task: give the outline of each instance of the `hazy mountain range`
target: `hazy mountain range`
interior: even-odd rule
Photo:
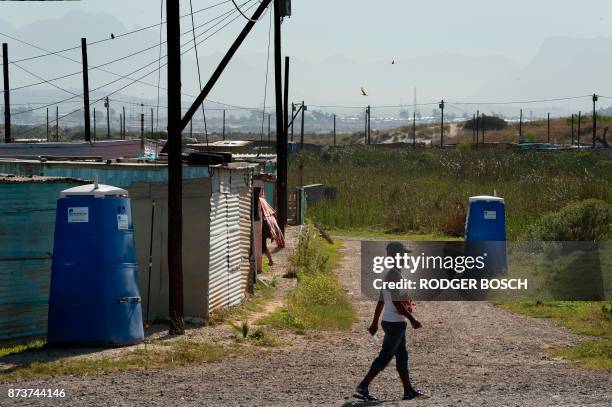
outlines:
[[[292,56],[290,89],[292,102],[304,100],[313,109],[318,105],[366,106],[412,105],[415,86],[419,103],[437,101],[443,98],[450,102],[449,112],[459,115],[463,112],[470,114],[478,108],[485,112],[518,113],[519,105],[457,105],[452,102],[508,101],[557,98],[598,93],[612,96],[612,36],[588,39],[552,38],[544,42],[534,57],[525,64],[504,57],[504,50],[500,48],[498,55],[474,56],[455,54],[435,54],[418,58],[407,55],[398,55],[388,60],[365,61],[356,56],[336,54],[321,61],[308,61],[301,58],[299,49],[284,49],[285,53]],[[116,18],[107,14],[74,12],[58,20],[43,20],[17,28],[0,19],[0,32],[50,50],[78,47],[81,36],[87,36],[90,42],[128,31]],[[159,31],[155,28],[131,36],[108,41],[89,47],[89,63],[94,66],[151,46],[149,51],[103,68],[116,73],[127,74],[149,63],[146,68],[129,76],[137,78],[148,72],[154,72],[143,79],[150,85],[136,84],[126,88],[111,97],[155,103],[157,93],[157,67]],[[262,106],[266,68],[266,44],[253,44],[246,41],[209,98],[240,106]],[[22,67],[47,79],[80,71],[80,48],[61,54],[77,62],[53,56],[18,63]],[[42,103],[71,98],[70,94],[47,85],[14,91],[11,96],[14,104]],[[555,115],[567,114],[568,110],[589,110],[590,100],[586,98],[577,101],[558,101],[522,106],[537,115],[550,110]],[[193,51],[183,56],[183,91],[192,95],[198,93],[198,79]],[[220,52],[209,53],[205,43],[199,47],[203,81],[207,79],[222,56]],[[9,45],[9,58],[14,61],[44,52],[2,36]],[[41,81],[12,65],[11,70],[11,88]],[[93,69],[90,73],[90,88],[95,89],[118,77]],[[79,74],[55,82],[59,86],[77,94],[81,92],[82,80]],[[128,83],[122,80],[93,92],[92,101]],[[273,63],[270,59],[267,106],[274,106],[273,79]],[[362,108],[327,108],[341,115],[361,116]],[[398,115],[399,108],[373,110],[373,115]],[[189,25],[184,19],[182,42],[190,47]],[[79,107],[79,97],[59,108],[63,111]],[[219,40],[229,45],[235,34],[227,34]],[[424,114],[429,114],[436,105],[418,107]],[[165,87],[165,71],[162,71],[161,88]],[[601,99],[602,108],[611,105],[606,99]],[[191,102],[190,97],[184,97],[184,108]],[[370,96],[361,96],[362,85]],[[162,105],[165,105],[165,93],[161,90]],[[222,107],[211,102],[209,108]],[[42,109],[33,113],[39,115],[45,113]]]

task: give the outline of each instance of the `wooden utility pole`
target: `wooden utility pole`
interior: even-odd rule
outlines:
[[[274,52],[275,74],[275,93],[276,115],[277,153],[277,199],[279,223],[280,228],[284,233],[287,222],[288,189],[287,182],[288,165],[287,160],[287,132],[285,127],[283,111],[282,78],[282,69],[281,26],[282,14],[280,8],[281,0],[274,0]],[[289,65],[288,60],[286,60],[285,73],[285,80],[288,81]]]
[[[144,129],[145,117],[144,113],[141,113],[141,149],[143,149],[143,154],[144,152],[145,142],[144,133]]]
[[[294,140],[294,129],[293,118],[291,122],[291,142],[295,141]],[[295,114],[296,108],[295,106],[295,103],[292,102],[291,105],[292,118],[296,115]]]
[[[153,135],[154,131],[154,112],[153,108],[150,109],[151,117],[151,136]]]
[[[484,112],[481,116],[482,120],[482,134],[481,143],[484,148],[485,142],[485,136],[486,124],[485,115]]]
[[[179,0],[167,0],[166,5],[167,36],[168,112],[168,142],[162,151],[166,150],[168,154],[168,258],[169,280],[169,307],[171,323],[170,334],[184,334],[182,247],[182,176],[181,133],[192,119],[218,80],[233,56],[256,22],[262,16],[271,0],[263,0],[227,52],[184,116],[181,119],[181,82],[180,21]],[[275,6],[275,25],[278,29],[278,42],[275,57],[277,64],[277,99],[276,108],[282,112],[282,102],[280,72],[280,14]],[[279,122],[278,132],[282,133],[283,126],[281,113],[277,118]]]
[[[442,100],[439,105],[439,107],[441,110],[441,131],[440,146],[443,147],[444,145],[444,109],[445,105],[444,100]]]
[[[372,106],[368,105],[367,120],[367,124],[368,140],[368,144],[371,144],[371,107]]]
[[[287,141],[288,139],[288,131],[287,126],[288,128],[289,102],[289,84],[290,86],[289,78],[289,74],[290,60],[289,56],[285,56],[285,73],[284,71],[285,79],[284,84],[283,107],[283,125],[284,143],[286,147],[288,143]],[[292,120],[293,122],[293,115]]]
[[[104,105],[106,109],[107,128],[107,139],[110,139],[110,114],[109,107],[110,109],[109,102],[109,98],[107,97],[106,96]]]
[[[123,113],[122,124],[122,137],[121,137],[124,141],[126,138],[126,132],[127,134],[126,127],[126,117],[125,106],[123,106],[122,109]]]
[[[268,142],[270,145],[271,141],[271,114],[268,114]]]
[[[47,106],[46,111],[46,141],[48,142],[50,141],[49,136],[49,109]]]
[[[301,124],[300,135],[300,151],[303,149],[304,145],[304,122],[306,106],[305,105],[303,100],[302,102],[301,117],[301,121],[300,126]]]
[[[547,116],[547,143],[550,143],[550,113],[548,113]]]
[[[598,100],[598,96],[597,94],[593,94],[592,98],[593,104],[593,120],[592,141],[592,148],[595,149],[596,147],[597,124],[597,119],[596,104]]]
[[[96,131],[97,123],[96,113],[96,109],[94,106],[93,113],[93,140],[96,141],[97,139]]]
[[[83,87],[84,109],[84,123],[85,141],[91,141],[90,119],[90,107],[89,92],[88,69],[87,46],[86,38],[81,38],[82,61],[83,69]]]
[[[222,125],[222,140],[224,140],[226,139],[225,135],[226,127],[226,112],[224,108],[223,112]]]
[[[11,143],[11,125],[10,102],[10,95],[9,72],[8,49],[8,44],[3,42],[2,47],[3,68],[4,90],[4,116],[5,124],[4,122],[5,132],[5,143]]]
[[[476,116],[477,115],[473,114],[472,128],[473,132],[473,144],[475,143],[476,137]]]
[[[523,117],[523,111],[521,108],[520,112],[519,125],[519,143],[522,143],[523,141],[522,125]]]
[[[580,148],[580,144],[581,126],[581,120],[582,118],[581,111],[579,111],[578,116],[577,136],[577,144]]]
[[[571,117],[571,145],[574,145],[575,134],[574,131],[574,114],[572,114]]]
[[[336,114],[334,114],[333,117],[333,143],[335,147],[337,145],[336,134]]]
[[[60,107],[56,106],[56,121],[55,136],[56,142],[59,141],[59,108]]]
[[[416,109],[413,113],[413,148],[416,148]]]
[[[181,131],[181,69],[180,38],[180,19],[179,0],[166,0],[167,35],[168,119],[168,251],[170,334],[184,334],[183,274],[182,251],[182,231],[183,227],[182,206],[182,182]]]
[[[368,145],[369,143],[367,131],[368,112],[368,108],[366,107],[365,111],[364,120],[364,145]]]
[[[479,134],[480,118],[480,114],[479,110],[477,110],[476,117],[476,145],[478,148],[479,140]]]

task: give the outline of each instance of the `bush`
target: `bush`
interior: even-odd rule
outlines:
[[[480,118],[478,126],[481,131],[484,127],[485,130],[502,130],[507,127],[507,123],[504,119],[494,116],[488,116],[484,115]],[[475,119],[471,119],[466,121],[464,127],[469,130],[473,130],[476,124],[474,120]]]
[[[593,199],[590,199],[570,204],[558,212],[546,215],[528,228],[525,234],[525,240],[540,241],[595,241],[606,240],[612,237],[612,205],[602,201]]]

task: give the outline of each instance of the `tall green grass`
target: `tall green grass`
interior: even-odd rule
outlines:
[[[296,186],[300,177],[298,163],[302,162],[304,184],[320,183],[337,188],[337,200],[319,203],[308,208],[308,216],[330,228],[341,229],[371,229],[400,233],[420,233],[454,235],[462,235],[468,197],[475,195],[491,195],[495,192],[506,199],[508,239],[515,239],[522,235],[528,226],[545,214],[557,211],[570,202],[592,198],[612,203],[612,156],[608,151],[557,152],[517,151],[505,149],[424,149],[351,146],[325,147],[321,152],[305,152],[290,158],[289,186]]]

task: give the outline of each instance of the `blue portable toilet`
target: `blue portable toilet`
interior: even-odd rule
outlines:
[[[475,196],[469,198],[469,203],[466,221],[465,236],[467,252],[471,255],[482,255],[486,253],[487,257],[486,263],[487,267],[486,274],[490,275],[499,274],[506,274],[507,270],[506,241],[505,202],[503,198],[495,196]]]
[[[111,186],[96,184],[68,188],[61,193],[57,206],[48,321],[48,343],[52,345],[93,346],[117,346],[138,343],[144,339],[142,315],[131,208],[127,191]]]

